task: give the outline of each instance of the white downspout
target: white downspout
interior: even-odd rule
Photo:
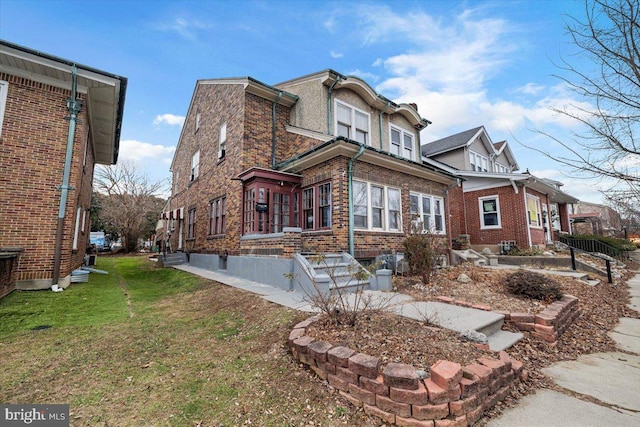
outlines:
[[[524,204],[526,215],[526,224],[527,230],[528,244],[528,248],[532,248],[532,243],[531,232],[528,213],[527,196],[526,186],[523,186],[523,190]]]

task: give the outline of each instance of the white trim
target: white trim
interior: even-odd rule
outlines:
[[[412,132],[393,124],[389,124],[389,144],[388,151],[391,153],[410,160],[415,161],[416,157],[416,135]],[[400,133],[400,139],[398,148],[399,152],[395,154],[392,150],[392,131],[394,130]],[[408,158],[405,154],[404,139],[405,135],[410,136],[412,141],[411,155]]]
[[[490,196],[478,197],[479,208],[480,222],[480,229],[484,230],[487,229],[502,229],[501,222],[501,216],[499,199],[499,195],[492,195]],[[497,225],[485,225],[484,218],[485,213],[484,208],[483,202],[487,200],[495,200],[496,203]]]
[[[366,185],[367,203],[367,226],[366,228],[354,226],[354,229],[366,231],[391,232],[397,232],[402,233],[403,229],[402,226],[403,222],[402,217],[402,192],[401,188],[395,187],[359,180],[354,180],[353,183],[360,183]],[[382,194],[384,199],[382,205],[382,216],[381,221],[382,227],[373,227],[373,210],[371,192],[372,187],[382,188]],[[390,221],[389,196],[389,191],[390,189],[398,192],[400,205],[399,207],[398,228],[390,228],[389,219]],[[349,196],[353,199],[355,192]],[[355,199],[354,202],[354,208],[355,206]]]
[[[411,197],[413,196],[418,197],[418,212],[419,218],[417,221],[421,224],[423,232],[430,232],[434,234],[443,235],[447,232],[444,198],[430,194],[415,192],[410,192],[410,212],[412,215],[411,208]],[[429,222],[428,229],[425,228],[423,219],[425,214],[423,211],[423,198],[429,198],[431,211],[429,214]],[[442,222],[442,230],[437,230],[435,227],[435,218],[436,216],[435,211],[436,201],[439,201],[441,210],[440,214]],[[412,217],[411,222],[415,221]]]
[[[350,124],[351,134],[347,136],[345,135],[341,135],[355,141],[357,141],[357,137],[356,133],[358,128],[356,126],[356,112],[360,113],[367,117],[367,139],[364,144],[368,146],[372,146],[371,121],[371,115],[365,111],[357,108],[339,99],[334,99],[334,112],[333,116],[334,126],[334,130],[335,136],[341,136],[338,131],[338,105],[341,104],[342,106],[351,110]]]
[[[2,126],[6,108],[6,103],[9,85],[7,81],[0,80],[0,137],[2,134]]]
[[[542,209],[540,199],[538,196],[527,194],[525,199],[526,203],[525,206],[527,213],[527,223],[529,227],[539,229],[543,228],[542,217]],[[531,219],[529,213],[529,206],[528,202],[529,198],[533,199],[535,201],[537,210],[537,217],[536,219],[537,225],[531,224]]]
[[[72,250],[77,250],[78,248],[78,242],[80,223],[80,216],[82,209],[80,206],[77,209],[76,215],[75,226],[74,234],[72,246]]]

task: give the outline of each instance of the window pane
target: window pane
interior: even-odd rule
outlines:
[[[484,214],[484,224],[485,226],[489,226],[498,225],[498,218],[497,213],[486,213],[488,214]]]
[[[422,199],[422,203],[423,213],[426,215],[430,215],[431,213],[431,198],[429,197],[423,197]]]
[[[342,123],[349,125],[351,125],[351,108],[348,107],[342,104],[338,103],[337,106],[337,120]]]
[[[391,140],[393,144],[399,145],[400,143],[400,131],[399,131],[395,129],[391,129]]]
[[[362,182],[355,181],[353,182],[354,214],[354,226],[358,228],[368,228],[368,223],[367,219],[368,213],[368,203],[367,184]]]
[[[415,195],[410,195],[410,212],[413,218],[415,215],[419,215],[419,196]]]
[[[382,207],[384,202],[383,201],[383,188],[379,187],[372,186],[371,189],[371,205],[375,207]]]
[[[400,191],[396,189],[388,189],[389,207],[390,210],[399,211],[400,209]]]
[[[346,125],[339,123],[338,126],[338,134],[339,136],[343,136],[348,138],[352,137],[350,135],[350,127]]]
[[[356,131],[355,140],[363,144],[368,144],[368,140],[367,136],[368,136],[367,132],[365,132],[359,129],[356,129]]]
[[[372,227],[375,228],[382,228],[382,209],[380,208],[372,208]]]

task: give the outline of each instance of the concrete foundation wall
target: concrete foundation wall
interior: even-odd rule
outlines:
[[[195,267],[201,268],[213,271],[218,271],[233,276],[252,281],[269,285],[285,290],[292,290],[291,279],[284,276],[291,274],[293,270],[293,259],[261,257],[241,256],[228,256],[226,263],[226,269],[224,269],[224,263],[219,255],[201,254],[190,254],[190,259],[189,264]]]

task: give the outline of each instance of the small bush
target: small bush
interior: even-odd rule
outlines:
[[[558,282],[542,274],[524,270],[513,273],[505,277],[504,284],[507,290],[511,293],[515,295],[547,302],[552,302],[560,299],[563,295],[561,288]]]

